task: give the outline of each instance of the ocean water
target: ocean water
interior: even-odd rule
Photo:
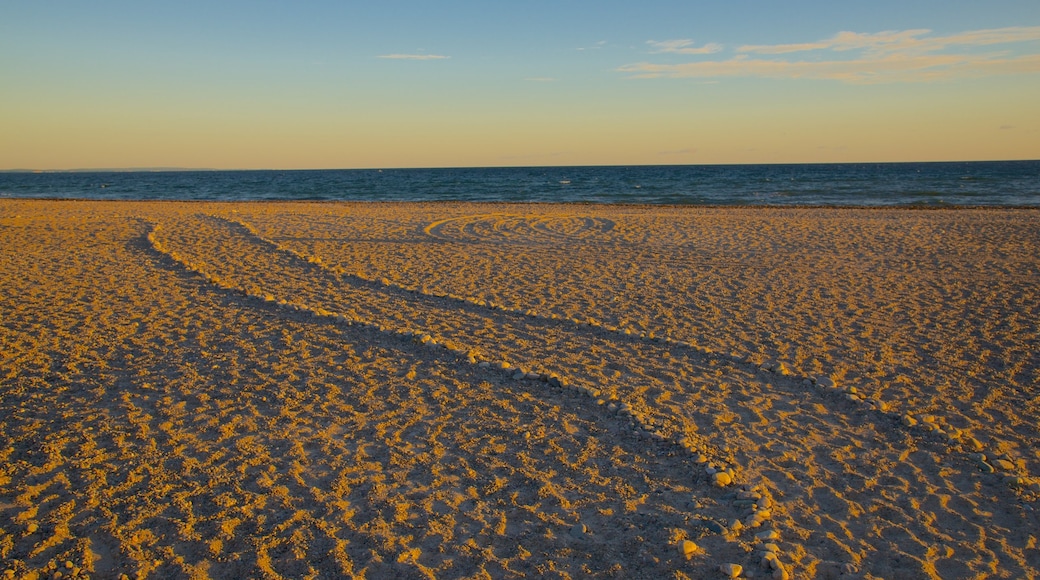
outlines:
[[[4,172],[0,172],[0,197],[118,200],[211,200],[234,201],[281,200],[562,202],[595,203],[724,205],[921,206],[1040,206],[1040,161],[985,162],[747,165],[631,166],[329,170]]]

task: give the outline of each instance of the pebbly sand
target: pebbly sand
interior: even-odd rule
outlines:
[[[816,578],[1037,578],[1040,573],[1040,211],[624,207],[573,205],[49,202],[0,201],[0,569],[4,577],[193,578],[403,577]]]

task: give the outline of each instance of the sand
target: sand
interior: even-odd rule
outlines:
[[[470,204],[152,203],[0,200],[0,570],[6,577],[189,578],[403,577],[816,578],[1035,578],[1040,576],[1040,401],[1040,210],[793,209]]]

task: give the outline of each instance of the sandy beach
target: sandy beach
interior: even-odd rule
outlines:
[[[0,199],[0,571],[4,578],[504,578],[1038,578],[1040,564],[1040,210],[952,209],[731,208],[489,204],[81,202]]]

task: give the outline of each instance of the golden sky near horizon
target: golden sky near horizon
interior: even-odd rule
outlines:
[[[159,8],[119,11],[107,2],[89,12],[46,17],[30,7],[0,7],[0,73],[6,80],[0,91],[0,169],[130,168],[134,167],[309,168],[979,160],[1040,159],[1040,26],[1024,26],[1008,0],[1006,25],[984,28],[944,21],[944,30],[921,29],[913,17],[901,28],[857,14],[834,14],[797,29],[710,27],[699,21],[686,26],[671,21],[672,2],[651,6],[643,21],[601,18],[562,38],[538,27],[550,21],[518,22],[515,34],[495,36],[451,20],[452,6],[439,16],[441,25],[391,27],[391,16],[371,8],[350,31],[331,29],[315,14],[278,14],[261,10],[239,23],[242,14],[227,10],[196,21],[188,9],[158,15]],[[493,11],[473,15],[486,26],[503,15]],[[732,13],[716,12],[717,24],[734,21]],[[961,18],[978,15],[961,6]],[[865,29],[848,33],[855,20]],[[335,7],[322,5],[331,21]]]

